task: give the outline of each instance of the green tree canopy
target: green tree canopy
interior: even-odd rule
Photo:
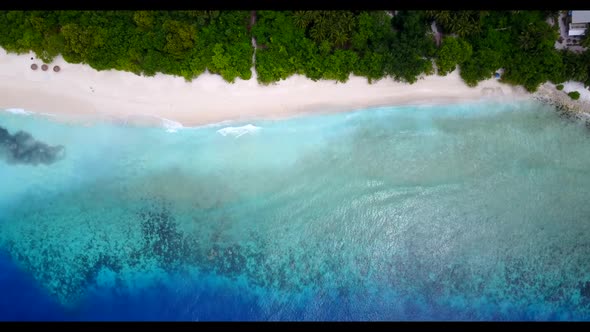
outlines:
[[[475,86],[479,81],[491,78],[495,70],[505,68],[502,82],[524,86],[531,91],[547,80],[557,83],[573,79],[590,85],[590,54],[555,50],[554,45],[558,35],[558,27],[549,25],[546,20],[557,16],[555,11],[399,11],[392,17],[383,11],[256,11],[256,23],[250,27],[251,11],[205,11],[183,10],[157,11],[69,11],[0,11],[0,45],[9,52],[23,53],[33,51],[46,63],[61,54],[67,62],[88,64],[98,70],[117,69],[145,75],[160,73],[181,76],[190,81],[207,70],[230,82],[251,77],[254,51],[252,37],[256,40],[255,68],[260,83],[268,84],[299,73],[315,80],[327,79],[345,82],[352,74],[368,78],[369,82],[386,77],[409,83],[416,82],[420,76],[433,73],[433,59],[441,76],[459,66],[461,76],[468,85]],[[436,48],[430,26],[434,19],[446,35],[440,48]]]
[[[468,42],[461,38],[449,37],[444,37],[441,48],[438,53],[438,56],[436,60],[436,64],[438,69],[438,75],[444,76],[453,71],[457,65],[461,64],[470,59],[473,52],[472,47]]]

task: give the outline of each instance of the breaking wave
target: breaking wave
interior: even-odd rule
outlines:
[[[247,125],[239,127],[226,127],[219,130],[217,132],[223,136],[232,136],[236,138],[240,137],[247,134],[253,134],[257,132],[262,128],[249,124]]]

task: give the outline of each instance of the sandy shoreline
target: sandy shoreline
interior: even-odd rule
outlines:
[[[482,82],[473,89],[464,84],[456,71],[445,77],[431,75],[411,85],[386,79],[370,84],[362,77],[353,77],[345,84],[328,81],[314,82],[302,76],[295,76],[269,86],[260,86],[254,77],[249,81],[239,80],[232,84],[226,83],[219,75],[203,74],[191,82],[187,82],[182,78],[159,74],[153,77],[142,77],[132,73],[115,71],[97,71],[86,65],[66,63],[60,56],[51,63],[48,71],[30,69],[31,63],[42,64],[32,53],[22,55],[8,54],[0,47],[0,109],[18,108],[37,113],[44,113],[54,115],[63,120],[93,121],[97,119],[150,124],[162,123],[162,118],[181,123],[185,126],[194,126],[234,120],[267,119],[277,119],[315,112],[349,111],[369,107],[392,105],[448,103],[485,98],[528,98],[532,96],[520,88],[502,84],[493,79]],[[52,71],[53,65],[59,65],[62,70],[57,73]]]

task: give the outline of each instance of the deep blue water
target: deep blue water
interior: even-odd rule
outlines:
[[[583,125],[560,119],[551,108],[535,102],[487,102],[449,105],[390,107],[343,114],[308,116],[295,119],[181,129],[174,133],[161,128],[134,127],[103,123],[87,126],[55,122],[48,118],[0,113],[0,126],[14,133],[21,129],[45,144],[65,146],[65,158],[48,165],[29,165],[0,159],[0,320],[190,320],[589,320],[590,310],[590,135]]]
[[[11,259],[5,252],[0,255],[0,291],[3,295],[0,301],[0,317],[2,320],[21,321],[42,321],[63,320],[66,316],[56,301],[48,294],[44,291],[32,277],[15,265]]]
[[[4,252],[0,257],[0,290],[3,295],[0,305],[0,319],[4,321],[133,321],[185,321],[190,320],[227,321],[239,321],[257,319],[263,317],[257,307],[257,301],[245,297],[239,292],[229,289],[208,290],[176,285],[177,289],[160,285],[143,290],[140,294],[117,294],[108,289],[88,297],[82,305],[74,310],[65,309],[33,280],[31,276],[19,269]]]

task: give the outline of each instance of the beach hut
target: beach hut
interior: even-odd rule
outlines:
[[[55,72],[59,72],[60,71],[60,67],[56,65],[56,66],[53,67],[53,71]]]
[[[31,64],[30,68],[33,70],[37,70],[38,69],[38,65],[36,64]]]
[[[47,71],[48,70],[48,66],[45,64],[44,63],[41,67],[41,68],[43,71]]]

